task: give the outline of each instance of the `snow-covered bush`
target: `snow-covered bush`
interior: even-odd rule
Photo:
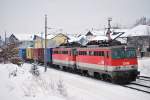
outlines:
[[[66,97],[67,96],[67,92],[65,86],[63,82],[64,81],[60,79],[57,84],[57,89],[60,94],[61,95]]]
[[[13,77],[17,76],[17,67],[16,69],[9,72],[9,79],[12,75]]]
[[[32,64],[30,72],[33,74],[31,75],[38,76],[40,75],[40,73],[37,67],[37,64]]]

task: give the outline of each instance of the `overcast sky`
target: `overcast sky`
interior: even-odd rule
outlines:
[[[39,33],[43,31],[44,31],[44,15],[47,14],[48,16],[48,26],[51,27],[60,29],[61,28],[64,32],[71,33],[78,33],[83,32],[88,29],[95,28],[104,28],[104,25],[107,25],[107,18],[111,16],[113,20],[112,23],[118,23],[122,25],[130,25],[134,23],[136,19],[145,16],[149,18],[150,18],[150,0],[0,0],[0,34],[3,34],[5,30],[9,33],[18,33],[22,34],[29,33]],[[48,30],[48,32],[52,31],[53,30]]]

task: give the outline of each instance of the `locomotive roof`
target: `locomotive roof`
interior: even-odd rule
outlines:
[[[66,49],[70,49],[74,48],[82,50],[93,49],[102,49],[102,50],[106,49],[104,50],[109,49],[122,48],[133,48],[135,47],[124,45],[117,45],[119,46],[115,46],[101,47],[96,46],[94,47],[65,47],[53,48],[56,49],[62,49],[60,50]]]
[[[135,47],[124,45],[117,45],[119,46],[114,46],[102,47],[81,47],[78,49],[109,49],[122,48],[133,48]]]

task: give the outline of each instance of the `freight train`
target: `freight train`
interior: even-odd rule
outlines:
[[[100,79],[113,82],[114,83],[128,83],[136,80],[137,75],[139,74],[138,69],[138,64],[137,59],[136,52],[135,48],[124,45],[116,45],[114,46],[99,46],[93,47],[87,46],[83,47],[79,46],[75,47],[76,46],[62,46],[55,48],[47,48],[46,50],[47,64],[51,66],[56,66],[63,70],[69,70],[80,73],[81,74],[87,76],[92,76],[98,79]],[[19,51],[19,56],[23,59],[27,61],[31,61],[35,60],[41,63],[44,63],[44,48],[20,48]]]

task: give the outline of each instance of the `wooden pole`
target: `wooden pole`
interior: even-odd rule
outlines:
[[[47,55],[46,57],[47,53],[47,15],[45,15],[45,43],[44,56],[44,61],[45,69],[45,73],[47,70]]]

